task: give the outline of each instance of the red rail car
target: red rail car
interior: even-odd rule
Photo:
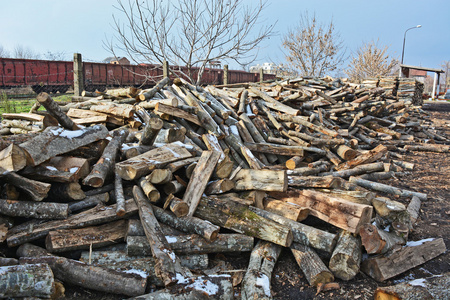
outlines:
[[[50,93],[61,92],[66,92],[73,84],[73,61],[59,61],[37,60],[4,58],[0,58],[0,89],[29,86],[36,92],[44,91]],[[144,65],[124,65],[100,63],[83,62],[84,85],[86,90],[98,90],[102,91],[108,87],[130,86],[143,87],[148,87],[152,86],[161,79],[163,74],[162,67],[158,65],[142,64]],[[255,82],[259,81],[259,74],[235,70],[228,70],[228,83]],[[202,76],[202,84],[223,84],[223,70],[219,69],[206,69]],[[182,76],[186,71],[186,67],[177,67],[176,76]],[[275,75],[269,74],[264,74],[264,80],[275,79]]]

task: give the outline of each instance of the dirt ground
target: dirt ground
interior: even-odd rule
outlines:
[[[405,161],[415,163],[415,170],[397,178],[387,181],[391,185],[428,194],[428,200],[422,203],[420,215],[413,232],[409,235],[409,240],[419,240],[427,238],[443,238],[448,249],[450,245],[450,237],[449,233],[450,223],[450,194],[448,182],[450,181],[450,153],[413,152],[405,154]],[[289,250],[284,248],[274,270],[271,282],[274,299],[361,299],[373,299],[375,289],[379,286],[387,286],[406,281],[445,273],[450,271],[450,255],[448,251],[444,254],[426,263],[380,284],[361,272],[352,280],[347,282],[337,279],[341,289],[316,294],[316,289],[309,285]],[[431,118],[438,127],[445,129],[446,135],[450,139],[450,104],[433,104],[424,104],[424,109],[429,113]],[[122,299],[122,296],[106,294],[66,285],[66,299]],[[230,264],[234,270],[246,270],[250,253],[244,253],[240,255],[214,255],[210,257],[212,265],[222,261]],[[395,200],[408,204],[409,200],[400,198]],[[316,223],[321,221],[307,218],[307,222]],[[239,295],[238,287],[235,295]]]

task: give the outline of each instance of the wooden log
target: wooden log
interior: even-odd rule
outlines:
[[[189,211],[188,216],[193,216],[201,197],[204,192],[210,177],[215,168],[220,156],[220,152],[212,151],[204,151],[196,166],[194,170],[183,197],[183,201],[189,204]]]
[[[340,178],[333,177],[327,176],[328,177],[306,176],[288,176],[288,185],[292,187],[311,188],[337,188],[341,186],[341,182]]]
[[[84,146],[79,147],[76,149],[68,152],[63,155],[68,156],[69,156],[87,159],[89,163],[89,164],[94,163],[99,159],[103,152],[105,147],[107,146],[107,140],[105,139],[101,139],[101,140],[89,144]]]
[[[176,180],[174,180],[165,184],[163,189],[166,194],[176,194],[181,192],[185,190],[185,186]]]
[[[29,201],[20,201],[8,200],[0,199],[0,214],[13,217],[20,217],[42,219],[66,219],[69,213],[69,208],[68,204],[62,203],[39,202]]]
[[[399,222],[404,224],[410,227],[410,216],[408,213],[405,205],[397,201],[390,200],[389,198],[381,197],[376,197],[372,200],[372,204],[377,215],[385,220],[389,224],[395,222]]]
[[[347,161],[341,164],[334,169],[338,171],[350,169],[362,164],[367,164],[378,160],[384,156],[387,152],[387,148],[383,145],[378,145],[378,146],[371,150],[359,156],[352,160]]]
[[[147,283],[145,278],[139,275],[124,272],[120,272],[106,268],[94,266],[82,263],[78,261],[62,257],[52,256],[45,256],[41,257],[23,257],[19,260],[21,264],[40,263],[47,263],[50,267],[55,277],[64,282],[74,285],[103,292],[118,294],[129,296],[136,296],[145,293]]]
[[[100,210],[95,208],[70,216],[64,220],[57,220],[33,225],[32,230],[15,230],[12,228],[15,232],[10,234],[7,238],[7,242],[9,247],[17,246],[46,236],[51,230],[77,228],[86,226],[95,225],[120,219],[116,214],[116,205],[112,205]],[[126,203],[126,214],[121,217],[126,217],[134,214],[137,212],[137,208],[133,200],[128,200]]]
[[[54,295],[55,289],[55,284],[52,270],[50,268],[46,263],[38,263],[36,264],[30,264],[11,266],[4,266],[0,267],[0,298],[32,297],[50,298]]]
[[[169,77],[165,77],[157,83],[153,88],[146,92],[141,94],[138,96],[137,97],[140,101],[144,101],[150,99],[166,85],[169,84],[170,80]]]
[[[171,181],[173,177],[173,176],[172,172],[168,169],[155,169],[150,174],[146,176],[146,178],[150,183],[155,184],[165,184]]]
[[[336,153],[344,160],[346,161],[354,159],[359,154],[358,151],[355,150],[345,145],[340,145],[335,148]]]
[[[164,205],[163,209],[167,209],[167,206],[176,216],[177,217],[182,217],[187,215],[189,210],[189,207],[187,203],[171,194],[169,194],[166,199]]]
[[[295,169],[299,167],[300,167],[300,163],[304,160],[304,157],[302,156],[293,156],[293,157],[287,160],[285,164],[288,169],[291,170]]]
[[[419,198],[415,196],[413,196],[409,204],[408,205],[407,210],[410,216],[411,225],[411,229],[414,224],[415,224],[418,219],[420,212],[420,210],[421,202]]]
[[[86,198],[86,196],[79,183],[77,182],[72,182],[68,183],[53,183],[49,192],[48,197],[50,199],[58,199],[58,201],[66,201],[81,200],[85,198]]]
[[[173,173],[174,173],[178,170],[191,164],[198,161],[199,159],[199,157],[190,157],[188,158],[187,158],[170,163],[165,166],[165,168],[169,170]]]
[[[25,167],[27,163],[26,159],[26,155],[22,149],[18,146],[12,143],[4,149],[0,151],[0,166],[3,170],[8,171],[15,172],[20,170]]]
[[[237,113],[239,115],[245,112],[245,107],[247,103],[248,99],[248,90],[244,90],[241,94],[241,96],[239,102],[239,107]]]
[[[380,171],[384,170],[384,166],[382,162],[375,162],[377,163],[361,164],[351,169],[348,169],[339,171],[324,173],[320,174],[324,176],[329,176],[347,178],[353,176],[361,175],[363,174]]]
[[[119,216],[123,216],[125,213],[125,200],[123,186],[122,179],[119,174],[115,171],[114,174],[114,189],[116,201],[116,215]]]
[[[366,224],[360,228],[359,234],[361,237],[362,244],[366,250],[367,254],[382,254],[386,253],[391,250],[400,245],[404,245],[406,243],[406,239],[393,233],[388,232],[380,229],[376,226],[372,224]]]
[[[83,249],[97,248],[113,244],[124,239],[127,231],[127,222],[123,220],[113,222],[98,226],[94,226],[77,229],[62,229],[49,232],[45,240],[46,249],[52,253],[71,251]]]
[[[328,253],[332,252],[335,246],[337,239],[337,235],[294,221],[274,213],[265,210],[250,206],[249,209],[258,215],[284,225],[288,226],[291,230],[293,234],[293,241],[300,244],[309,246],[314,248],[318,250],[324,251]]]
[[[266,143],[244,143],[245,146],[252,151],[253,151],[272,154],[290,156],[298,156],[303,157],[305,148],[302,146],[295,146],[281,145]]]
[[[111,115],[123,118],[132,118],[135,112],[135,109],[133,105],[127,104],[118,104],[110,102],[111,103],[102,103],[102,105],[91,105],[90,110],[103,113],[111,114]]]
[[[51,187],[51,184],[29,179],[20,175],[16,173],[10,172],[5,175],[6,182],[23,190],[33,201],[41,201],[46,198]]]
[[[134,98],[139,91],[137,88],[133,87],[128,87],[124,88],[118,88],[106,90],[106,92],[102,94],[106,95],[116,98],[123,97]]]
[[[309,214],[309,209],[300,206],[293,203],[283,201],[269,198],[263,201],[264,206],[263,208],[268,211],[275,213],[287,218],[295,221],[300,222],[307,218]]]
[[[150,118],[149,122],[146,124],[143,130],[142,135],[139,142],[140,145],[151,146],[152,146],[164,124],[162,120],[158,118]]]
[[[83,158],[74,157],[66,156],[58,156],[52,158],[45,162],[35,167],[28,166],[20,172],[22,175],[46,182],[73,182],[77,181],[81,178],[83,178],[89,174],[89,163],[87,159]]]
[[[448,298],[448,287],[450,284],[450,277],[449,272],[441,275],[437,275],[425,278],[419,278],[406,282],[402,282],[393,286],[379,287],[375,290],[374,295],[375,299],[384,300],[420,299],[443,299]]]
[[[154,169],[163,166],[161,165],[191,157],[193,155],[184,147],[176,143],[172,143],[159,148],[156,148],[137,156],[116,164],[116,170],[123,179],[128,180],[132,180],[148,174]]]
[[[375,198],[376,194],[372,192],[366,191],[353,191],[334,189],[330,190],[328,189],[320,189],[319,191],[327,194],[331,196],[332,197],[341,198],[355,203],[367,205],[372,205],[372,200]]]
[[[221,194],[225,193],[235,188],[235,182],[229,179],[225,178],[223,179],[217,180],[209,182],[206,187],[204,192],[206,195]]]
[[[427,200],[427,194],[412,191],[401,189],[388,185],[380,183],[370,181],[362,179],[355,177],[350,177],[349,181],[358,185],[365,188],[377,191],[404,197],[410,197],[415,196],[419,198],[420,200],[425,201]]]
[[[220,153],[220,156],[213,174],[219,178],[227,178],[231,173],[233,169],[234,164],[229,158],[227,154],[223,151],[219,141],[218,141],[216,136],[209,134],[203,134],[202,139],[206,146],[208,150],[212,151],[216,151]]]
[[[217,237],[220,227],[211,223],[196,217],[192,217],[186,216],[177,218],[174,214],[156,206],[152,206],[155,216],[159,222],[169,225],[181,231],[188,233],[194,233],[199,235],[209,241],[214,241]]]
[[[73,150],[101,139],[106,138],[108,131],[103,125],[95,125],[93,126],[73,131],[65,130],[61,128],[49,127],[47,128],[40,134],[28,141],[19,145],[25,152],[28,164],[35,166],[47,160],[60,154],[66,153]]]
[[[338,137],[339,133],[333,130],[331,130],[322,126],[316,125],[299,116],[293,116],[282,114],[277,114],[276,118],[281,121],[293,122],[306,127],[317,132],[333,137]]]
[[[272,299],[272,295],[270,285],[270,281],[272,277],[272,273],[278,258],[281,252],[282,248],[278,245],[265,241],[259,241],[252,251],[248,267],[241,285],[241,299]]]
[[[381,282],[391,278],[422,264],[444,253],[447,249],[442,238],[430,239],[412,243],[410,242],[400,250],[395,252],[390,255],[382,255],[373,257],[363,261],[361,265],[361,270],[368,275],[377,281]]]
[[[160,193],[156,187],[152,184],[144,177],[142,177],[137,180],[140,187],[147,198],[151,203],[156,203],[160,198]]]
[[[306,278],[308,282],[311,286],[317,286],[321,283],[323,284],[328,283],[334,281],[334,275],[328,269],[314,250],[307,246],[296,243],[291,244],[291,250],[297,263],[301,269]]]
[[[234,179],[236,184],[235,189],[239,191],[248,190],[273,191],[286,191],[288,183],[288,178],[285,171],[265,170],[259,170],[241,169],[236,175]]]
[[[14,258],[0,257],[0,267],[8,266],[12,266],[20,264],[19,263],[18,259]]]
[[[202,125],[202,123],[198,116],[196,115],[179,108],[166,105],[162,103],[157,103],[155,107],[155,112],[166,114],[175,117],[181,118],[194,124],[200,126]]]
[[[202,197],[195,213],[195,216],[211,222],[221,227],[227,228],[246,235],[269,241],[282,246],[289,246],[292,242],[292,232],[288,227],[280,224],[273,221],[257,215],[246,206],[237,202],[210,197]]]
[[[45,107],[49,114],[56,119],[57,119],[61,126],[69,130],[77,130],[81,128],[73,122],[61,109],[57,103],[47,94],[48,93],[43,92],[39,94],[38,93],[37,100],[38,102]]]
[[[149,110],[150,109],[155,109],[158,103],[175,108],[179,105],[179,101],[178,98],[174,97],[169,97],[171,98],[161,99],[154,99],[138,103],[138,104],[135,105],[138,107],[138,111],[141,108]]]
[[[266,102],[265,104],[268,108],[282,112],[291,115],[296,116],[300,114],[300,111],[284,104],[276,100],[271,97],[266,93],[254,87],[250,87],[250,91],[255,94]]]
[[[193,234],[184,234],[180,235],[164,235],[169,244],[171,249],[178,255],[206,254],[213,253],[226,253],[251,251],[254,243],[254,238],[243,234],[218,234],[216,239],[213,241],[208,241],[199,235]],[[126,238],[127,244],[127,253],[129,256],[152,255],[152,254],[149,242],[145,236],[129,236]]]
[[[342,231],[339,236],[338,241],[330,259],[329,265],[329,269],[333,272],[334,276],[340,279],[348,281],[352,279],[359,273],[362,257],[361,244],[361,240],[350,233],[346,231]]]
[[[244,126],[248,131],[253,139],[255,141],[259,143],[265,143],[265,140],[261,133],[258,130],[246,113],[240,114],[240,118],[243,122],[245,126]],[[264,164],[268,164],[269,163],[268,158],[274,154],[270,154],[266,157],[265,155],[261,155],[260,158]],[[272,158],[275,159],[275,157]]]
[[[404,148],[407,151],[416,151],[431,152],[435,152],[440,153],[449,152],[450,148],[448,145],[428,144],[423,144],[419,145],[405,145]]]
[[[91,195],[80,201],[76,201],[72,202],[69,203],[69,209],[71,213],[72,213],[89,208],[94,207],[98,205],[103,206],[109,201],[109,193],[101,193],[99,194]],[[116,202],[117,200],[117,193],[115,194],[116,198]]]

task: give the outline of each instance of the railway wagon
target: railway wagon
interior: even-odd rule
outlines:
[[[73,84],[74,75],[72,61],[57,61],[26,59],[0,58],[0,89],[29,86],[37,93],[44,91],[49,93],[66,92]],[[152,86],[163,77],[163,73],[162,66],[150,64],[132,65],[127,65],[104,63],[83,62],[83,77],[85,89],[91,91],[97,90],[102,91],[109,87],[132,86],[145,88]],[[259,74],[236,70],[228,70],[228,83],[256,82],[259,81]],[[202,76],[201,84],[223,84],[223,70],[215,68],[206,68]],[[175,73],[170,76],[174,78],[178,76],[183,77],[183,73],[187,73],[186,67],[172,67]],[[275,79],[275,75],[269,74],[264,74],[264,80]],[[194,69],[194,74],[198,70]]]

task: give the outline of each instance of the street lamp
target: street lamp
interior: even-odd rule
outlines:
[[[419,28],[423,27],[420,25],[416,25],[418,26],[412,27],[410,28],[405,31],[404,36],[403,46],[402,55],[401,64],[403,64],[404,53],[405,45],[406,35],[407,31],[411,30],[412,29]]]

